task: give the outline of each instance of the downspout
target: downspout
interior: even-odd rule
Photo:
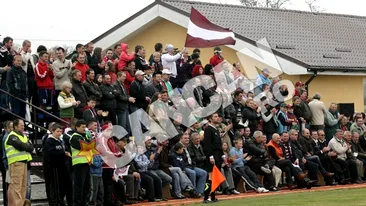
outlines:
[[[314,72],[310,78],[305,82],[305,88],[308,94],[309,94],[309,90],[308,85],[314,80],[317,75],[317,71],[315,70],[316,71],[312,71]]]

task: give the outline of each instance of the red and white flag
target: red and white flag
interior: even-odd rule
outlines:
[[[192,7],[191,11],[186,40],[185,47],[198,48],[202,48],[218,46],[223,45],[235,45],[236,42],[234,33],[229,29],[225,29],[212,23],[204,16],[202,14]]]

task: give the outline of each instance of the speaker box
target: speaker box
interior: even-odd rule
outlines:
[[[345,114],[346,116],[350,116],[352,119],[355,110],[354,107],[354,103],[339,103],[338,106],[338,110],[340,114]]]

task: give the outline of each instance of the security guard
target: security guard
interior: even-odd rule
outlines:
[[[25,202],[27,187],[27,163],[32,160],[31,153],[34,149],[27,136],[23,135],[24,129],[24,122],[20,119],[16,119],[13,123],[14,130],[10,133],[5,141],[5,149],[8,162],[10,178],[10,182],[8,190],[8,206],[17,206],[22,205],[25,203],[30,205],[30,201]]]
[[[91,140],[86,133],[86,122],[83,120],[78,120],[75,125],[76,130],[73,134],[70,139],[71,150],[72,154],[73,178],[73,198],[74,206],[84,206],[88,204],[88,196],[90,189],[90,175],[89,173],[90,167],[86,157],[81,156],[77,156],[81,149],[81,141],[89,142]]]

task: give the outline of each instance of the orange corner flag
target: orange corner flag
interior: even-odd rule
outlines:
[[[219,185],[224,181],[226,180],[226,179],[219,169],[218,169],[215,164],[213,167],[212,175],[211,186],[211,192],[214,192]]]
[[[81,148],[80,152],[76,155],[80,157],[85,157],[90,165],[92,163],[93,157],[100,154],[98,150],[96,148],[96,139],[95,139],[90,142],[80,141],[81,147]]]

